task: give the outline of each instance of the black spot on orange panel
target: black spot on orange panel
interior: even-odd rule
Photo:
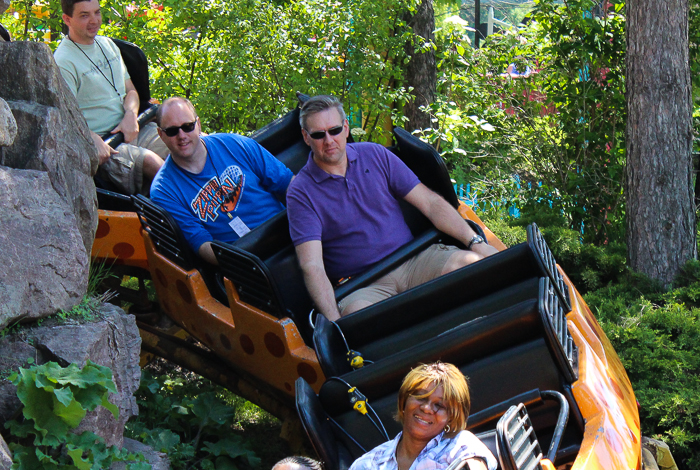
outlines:
[[[292,388],[291,384],[290,384],[286,382],[284,384],[285,389],[289,392],[291,392]]]
[[[113,249],[113,253],[119,258],[123,259],[127,259],[133,256],[135,252],[135,248],[130,244],[125,242],[121,242],[114,245]]]
[[[225,349],[230,350],[231,350],[231,343],[229,339],[222,333],[220,336],[220,340]]]
[[[99,218],[97,230],[95,236],[96,239],[102,238],[108,235],[109,234],[111,229],[109,224],[106,220],[100,219]]]
[[[284,356],[285,352],[284,344],[281,338],[277,335],[273,333],[269,332],[264,335],[264,342],[267,349],[274,357],[280,358]]]
[[[318,376],[315,369],[311,365],[302,362],[298,364],[297,368],[297,372],[299,376],[303,378],[312,386],[318,380]]]
[[[156,271],[156,276],[158,281],[163,287],[167,288],[168,284],[168,282],[167,278],[161,270],[157,268]]]
[[[185,303],[190,304],[192,303],[192,295],[189,290],[189,289],[186,284],[182,281],[177,279],[176,283],[176,287],[179,294]]]
[[[240,336],[240,345],[244,352],[250,355],[254,354],[255,351],[254,344],[251,338],[247,335],[244,334]]]

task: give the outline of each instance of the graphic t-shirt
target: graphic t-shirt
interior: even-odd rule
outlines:
[[[125,84],[130,78],[118,47],[108,38],[96,35],[95,42],[91,45],[74,44],[67,36],[63,39],[54,53],[54,57],[64,79],[77,99],[79,107],[87,122],[89,129],[99,135],[107,134],[119,124],[123,118],[124,114],[123,102],[126,94]]]
[[[169,156],[151,185],[151,198],[173,216],[195,253],[203,243],[214,240],[233,242],[284,209],[285,192],[293,175],[291,171],[254,140],[235,134],[215,134],[202,137],[207,149],[208,155],[204,170],[196,175],[181,168]]]

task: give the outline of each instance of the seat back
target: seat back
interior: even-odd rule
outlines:
[[[150,102],[151,98],[150,90],[148,64],[148,60],[144,52],[136,45],[130,42],[120,39],[110,38],[119,49],[132,81],[139,96],[140,103],[139,110],[139,114],[142,113],[151,106]]]
[[[198,262],[173,217],[165,210],[148,198],[142,195],[133,195],[131,199],[138,215],[142,228],[150,236],[156,251],[184,269],[188,271],[195,268]]]
[[[302,425],[308,436],[316,452],[324,464],[324,470],[347,470],[356,458],[357,454],[361,455],[364,450],[356,447],[352,453],[344,444],[338,435],[338,429],[334,427],[328,416],[323,410],[317,396],[313,390],[303,378],[298,378],[295,384],[295,396],[297,412],[300,418]]]
[[[349,348],[361,352],[367,359],[376,360],[415,344],[415,334],[436,335],[472,318],[476,311],[490,313],[523,300],[527,295],[536,296],[539,288],[538,279],[542,276],[548,276],[559,306],[565,313],[570,311],[568,296],[561,293],[561,286],[568,291],[546,244],[539,233],[535,224],[527,229],[531,235],[528,242],[510,248],[470,265],[342,318],[336,322],[340,328]],[[314,334],[320,364],[327,376],[340,374],[350,371],[344,356],[326,355],[332,351],[339,352],[339,346],[322,345],[332,340],[321,337],[328,329],[322,329]],[[547,264],[554,266],[553,270],[544,268]],[[348,289],[344,284],[339,290]]]
[[[459,205],[459,200],[455,192],[444,160],[434,148],[402,128],[397,127],[393,128],[396,149],[392,149],[407,166],[418,176],[422,183],[443,197],[456,209]]]
[[[393,420],[398,392],[403,377],[416,364],[440,361],[453,363],[469,378],[473,416],[468,426],[476,432],[488,432],[495,426],[495,419],[511,405],[520,402],[538,402],[532,414],[534,423],[543,430],[544,443],[550,439],[557,422],[558,405],[533,398],[533,390],[555,390],[566,395],[570,403],[574,403],[570,388],[577,377],[577,354],[575,348],[570,357],[568,351],[570,336],[565,322],[560,322],[564,312],[548,277],[539,279],[539,290],[533,297],[501,310],[477,317],[436,336],[414,334],[414,347],[402,350],[394,349],[394,353],[362,368],[330,379],[322,386],[319,396],[324,410],[365,447],[376,446],[380,438],[368,426],[364,418],[352,409],[348,399],[348,386],[356,387],[363,393],[392,436],[400,429]],[[580,444],[583,427],[582,421],[574,420],[579,426],[569,426],[565,440],[568,446]]]

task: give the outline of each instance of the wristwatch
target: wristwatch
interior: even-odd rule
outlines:
[[[478,244],[484,243],[485,239],[481,236],[479,235],[475,235],[466,246],[466,249],[469,250],[471,249],[473,245]]]

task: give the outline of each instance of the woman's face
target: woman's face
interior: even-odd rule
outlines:
[[[448,416],[448,412],[443,401],[443,390],[442,386],[437,387],[429,396],[422,398],[416,398],[416,395],[421,396],[429,392],[435,385],[433,382],[429,387],[418,389],[406,399],[404,411],[403,428],[404,435],[407,435],[414,439],[419,440],[428,441],[439,434],[447,426]]]

